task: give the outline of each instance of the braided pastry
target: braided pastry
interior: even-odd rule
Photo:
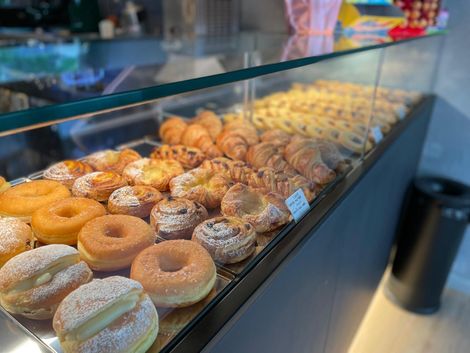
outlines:
[[[308,179],[322,185],[330,182],[334,180],[337,174],[327,166],[323,161],[319,147],[313,143],[311,144],[305,143],[305,139],[300,138],[296,139],[295,138],[285,147],[284,155],[289,163],[301,174]]]
[[[199,166],[205,159],[205,155],[198,148],[181,145],[175,145],[171,146],[167,144],[157,147],[156,147],[150,155],[150,158],[155,159],[171,160],[175,160],[179,162],[184,168],[189,169],[195,168]]]
[[[204,127],[209,133],[209,134],[214,142],[216,138],[221,132],[223,127],[221,119],[217,115],[211,111],[201,111],[196,117],[191,120],[191,123],[198,124]]]
[[[178,117],[172,117],[164,121],[160,127],[159,132],[160,137],[164,143],[173,144],[180,144],[182,136],[188,125],[184,120]]]
[[[213,142],[209,133],[203,126],[197,124],[193,124],[188,127],[184,132],[181,139],[181,143],[187,146],[195,147],[200,149],[204,154],[210,158],[221,157],[223,154]]]

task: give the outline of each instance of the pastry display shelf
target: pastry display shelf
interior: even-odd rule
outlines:
[[[374,164],[415,118],[433,106],[434,96],[424,96],[422,101],[414,107],[406,117],[395,125],[391,132],[361,160],[354,161],[351,168],[323,191],[313,202],[309,211],[298,223],[291,222],[287,225],[255,256],[247,261],[244,267],[236,271],[219,266],[219,276],[226,281],[219,289],[218,294],[196,315],[194,319],[169,341],[160,352],[199,352],[206,346],[211,339],[250,297],[256,290],[275,270],[292,251],[300,244],[307,241],[315,231],[335,208],[349,193]],[[6,313],[6,319],[20,325],[53,349],[57,348],[49,330],[46,334],[33,323],[22,320],[17,321]],[[128,142],[115,148],[131,147],[144,152],[159,144],[153,137],[147,137],[140,140]],[[13,184],[40,177],[40,171],[26,178],[15,180]]]
[[[53,124],[65,120],[82,118],[96,113],[118,109],[125,106],[139,105],[163,97],[248,79],[308,65],[328,59],[391,46],[414,40],[419,40],[442,34],[438,33],[396,41],[387,38],[362,43],[343,36],[319,37],[289,37],[285,35],[260,33],[241,33],[231,37],[214,37],[168,41],[147,37],[134,40],[90,41],[81,41],[41,44],[34,46],[25,45],[0,47],[3,76],[12,80],[4,79],[0,86],[36,97],[38,93],[47,93],[47,97],[41,97],[45,105],[0,115],[0,136]],[[139,72],[138,78],[131,79],[133,72]],[[86,91],[85,87],[93,87],[92,91]],[[134,55],[137,51],[147,55]],[[151,74],[145,74],[151,69]]]

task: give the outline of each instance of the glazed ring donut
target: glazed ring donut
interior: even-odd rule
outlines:
[[[87,222],[95,218],[106,215],[106,211],[105,207],[95,200],[77,197],[72,197],[60,200],[39,209],[33,213],[31,224],[35,237],[41,242],[45,244],[57,244],[76,245],[78,233]]]
[[[108,199],[112,192],[122,187],[127,186],[126,180],[120,175],[113,172],[93,172],[76,179],[72,187],[73,196],[90,198],[100,202],[108,200]]]
[[[0,194],[0,216],[7,217],[13,217],[18,218],[28,223],[31,221],[31,216],[33,212],[40,208],[50,204],[55,201],[66,198],[70,196],[70,191],[63,185],[55,181],[43,180],[37,180],[17,185]]]
[[[192,240],[203,246],[209,253],[215,261],[224,264],[236,263],[242,261],[248,257],[254,252],[256,244],[256,232],[251,224],[235,217],[218,217],[204,221],[196,227],[193,233]]]
[[[20,253],[24,252],[30,248],[30,244],[33,238],[30,226],[23,222],[15,218],[0,218],[0,268],[10,259]]]
[[[216,282],[216,268],[214,262],[208,252],[200,245],[195,242],[186,240],[171,240],[159,243],[144,250],[136,257],[132,264],[130,277],[140,282],[157,307],[185,307],[201,301],[211,292]]]
[[[265,196],[250,187],[239,183],[230,188],[224,197],[221,204],[221,210],[223,215],[228,216],[232,216],[242,218],[243,220],[252,224],[256,231],[260,233],[271,231],[285,224],[289,221],[290,214],[281,196],[274,193],[269,193]]]
[[[230,187],[230,181],[224,175],[216,173],[208,169],[196,168],[174,178],[170,182],[171,195],[174,197],[184,198],[199,202],[208,209],[212,209],[220,206],[220,203],[223,197]]]
[[[112,214],[124,214],[142,218],[148,217],[152,209],[163,197],[159,191],[150,186],[138,185],[134,186],[126,186],[116,190],[110,195],[108,202],[108,211]]]
[[[49,180],[53,180],[61,183],[69,188],[71,188],[75,180],[80,177],[89,173],[93,172],[93,168],[89,165],[83,162],[74,160],[66,160],[55,164],[46,169],[43,174],[43,178]]]
[[[126,215],[106,215],[94,219],[85,224],[78,236],[78,242],[77,247],[80,253],[81,258],[93,269],[99,271],[113,271],[124,268],[129,267],[136,255],[144,249],[155,243],[155,235],[153,230],[146,222],[139,218]]]
[[[129,164],[124,170],[123,175],[131,185],[144,185],[151,186],[160,191],[166,191],[169,187],[170,180],[174,177],[184,173],[184,169],[178,161],[174,160],[159,160],[144,158]]]
[[[0,176],[0,193],[6,190],[11,187],[11,184],[4,179],[4,178]]]
[[[157,203],[150,213],[150,221],[152,226],[156,231],[158,236],[167,239],[190,239],[194,229],[198,224],[208,218],[208,212],[200,203],[186,199],[180,198],[168,197]]]
[[[28,318],[37,320],[50,319],[61,301],[70,293],[81,285],[90,281],[93,275],[86,263],[80,260],[79,253],[75,248],[65,245],[54,244],[44,246],[24,252],[10,259],[0,270],[0,303],[9,313],[19,314]]]
[[[159,321],[156,309],[148,295],[144,293],[141,285],[137,282],[121,276],[113,276],[103,279],[96,279],[91,282],[80,287],[65,298],[58,308],[53,320],[53,327],[58,337],[63,353],[123,353],[127,352],[144,353],[150,348],[158,335],[159,327]]]
[[[139,159],[142,158],[139,153],[131,149],[124,149],[120,151],[109,150],[105,150],[96,152],[88,156],[84,160],[84,162],[92,166],[94,170],[101,171],[107,171],[114,172],[118,174],[121,174],[126,166],[130,163]]]

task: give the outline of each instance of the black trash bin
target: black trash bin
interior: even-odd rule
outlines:
[[[446,280],[469,220],[470,210],[470,187],[455,181],[436,177],[421,177],[414,181],[410,198],[399,227],[397,249],[391,272],[386,287],[386,294],[395,302],[404,308],[417,313],[426,314],[435,312],[440,307],[440,299]]]

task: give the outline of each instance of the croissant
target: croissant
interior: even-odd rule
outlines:
[[[284,155],[287,161],[301,174],[308,179],[322,185],[330,182],[334,180],[337,174],[325,164],[321,156],[320,148],[313,143],[309,144],[305,143],[305,139],[294,139],[285,147]]]
[[[184,168],[189,169],[196,168],[205,160],[205,156],[203,152],[197,148],[180,145],[175,145],[171,146],[166,144],[156,148],[151,152],[150,158],[155,159],[170,159],[177,160]]]
[[[187,129],[188,125],[184,120],[178,117],[171,117],[164,122],[160,127],[159,132],[160,137],[164,143],[171,144],[180,144],[181,142],[182,136],[186,129]]]
[[[195,147],[200,149],[207,157],[211,158],[220,157],[223,155],[222,153],[213,142],[210,136],[208,131],[202,126],[197,124],[193,124],[186,128],[183,134],[181,139],[181,143],[187,146]]]
[[[263,133],[260,138],[262,142],[268,142],[278,147],[285,147],[290,141],[292,136],[286,132],[282,130],[278,129],[273,129],[275,130],[269,130]]]
[[[217,115],[211,111],[201,111],[196,117],[191,120],[191,123],[199,124],[205,128],[209,133],[213,141],[215,141],[216,137],[221,133],[223,126],[221,119]]]
[[[226,124],[221,134],[217,138],[216,143],[220,150],[223,152],[229,157],[236,160],[244,160],[249,147],[259,142],[259,140],[256,129],[253,125],[245,121],[233,121],[227,124]]]
[[[222,174],[231,180],[236,183],[240,183],[247,184],[250,176],[253,172],[253,169],[244,162],[242,161],[233,161],[227,158],[223,157],[219,157],[211,160],[206,160],[201,164],[201,168],[206,169]]]
[[[265,167],[270,167],[277,171],[284,172],[291,174],[297,174],[294,168],[287,163],[282,154],[281,150],[272,143],[263,142],[256,145],[250,147],[248,151],[246,156],[246,160],[257,169]]]

